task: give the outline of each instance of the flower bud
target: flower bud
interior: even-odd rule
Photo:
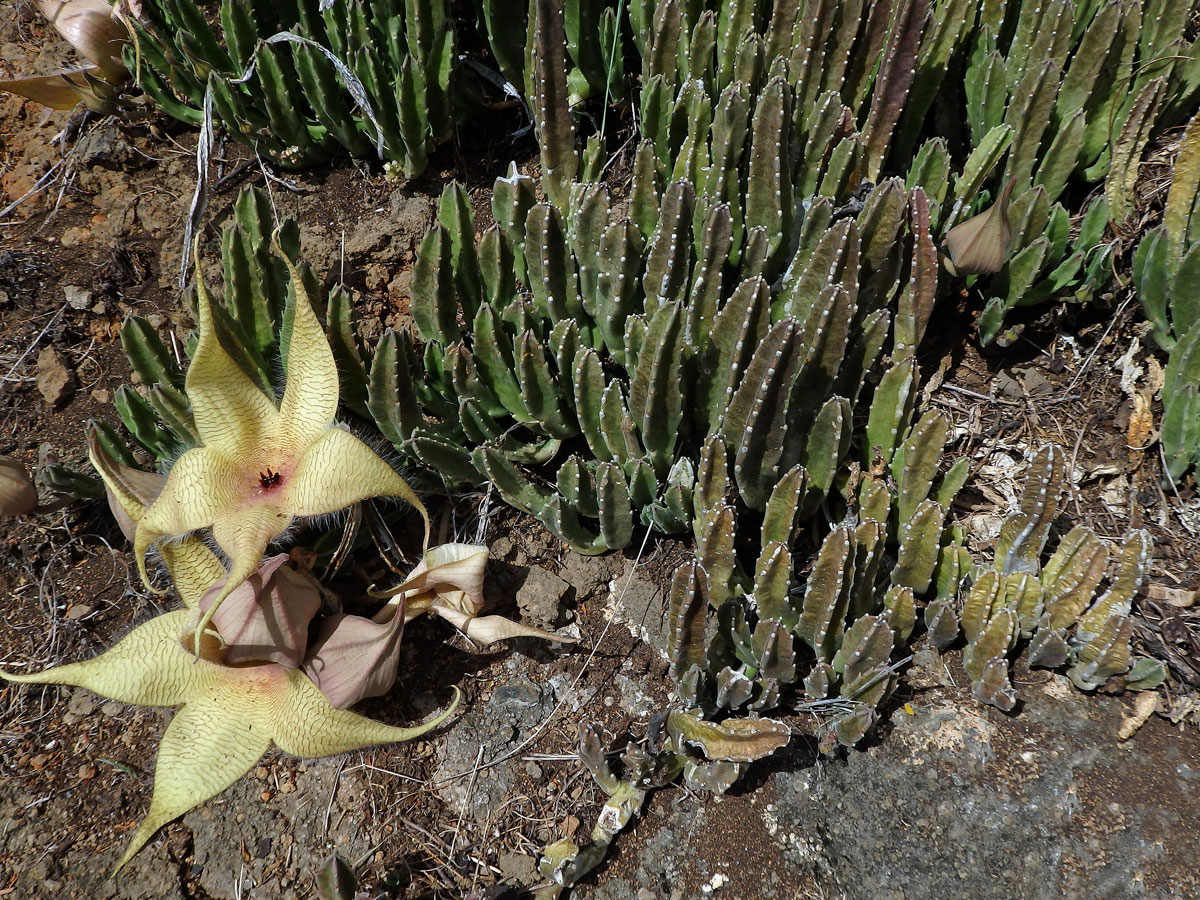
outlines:
[[[945,237],[943,245],[949,257],[949,269],[955,275],[984,274],[993,274],[1000,271],[1008,260],[1008,246],[1011,240],[1011,228],[1008,222],[1008,213],[1011,195],[1016,182],[1014,177],[1004,187],[995,203],[986,210],[949,230]]]
[[[11,516],[27,514],[38,508],[38,497],[36,488],[23,463],[11,457],[0,456],[0,515]]]

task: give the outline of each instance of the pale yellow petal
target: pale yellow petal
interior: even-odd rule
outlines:
[[[239,482],[239,473],[222,454],[215,453],[207,447],[197,447],[184,453],[171,468],[165,484],[156,499],[143,513],[138,522],[138,531],[154,535],[153,540],[163,536],[178,536],[210,525],[236,503],[235,487]]]
[[[305,758],[323,757],[374,745],[410,740],[435,728],[451,716],[459,703],[460,695],[456,687],[454,700],[445,712],[422,724],[408,728],[390,726],[345,710],[336,709],[307,676],[298,670],[290,670],[287,675],[291,686],[286,703],[274,708],[273,737],[275,744],[286,753]]]
[[[221,457],[206,447],[198,447],[184,453],[175,463],[162,490],[154,502],[145,510],[137,521],[134,539],[134,553],[144,582],[149,586],[149,580],[145,565],[145,555],[153,543],[161,538],[178,536],[212,525],[219,515],[234,504],[234,486],[237,482],[237,473],[230,470]]]
[[[413,506],[425,521],[425,540],[427,546],[429,531],[428,514],[423,504],[406,481],[362,441],[341,428],[330,428],[309,448],[300,461],[289,482],[285,484],[283,504],[298,516],[320,515],[335,512],[364,499],[381,496],[399,497]]]
[[[154,789],[150,808],[116,868],[122,868],[160,827],[230,787],[257,763],[270,745],[269,727],[261,711],[262,703],[251,694],[221,692],[190,702],[176,714],[163,736],[156,763]]]
[[[195,657],[186,651],[180,642],[180,636],[195,618],[191,611],[179,610],[158,616],[136,628],[109,650],[88,661],[60,666],[38,673],[22,675],[0,672],[0,676],[14,682],[74,685],[122,702],[146,706],[174,706],[185,702],[198,692],[210,688],[220,674],[221,667]]]
[[[95,430],[88,428],[88,458],[104,482],[109,507],[126,537],[132,541],[136,528],[136,523],[147,506],[153,503],[165,484],[166,477],[161,474],[137,470],[120,464],[106,452]]]
[[[136,524],[161,492],[167,480],[163,475],[132,469],[119,463],[105,451],[94,430],[88,430],[89,458],[104,482],[109,506],[122,530],[131,541],[136,540]],[[192,607],[214,581],[225,576],[224,566],[199,538],[189,537],[180,541],[164,544],[159,549],[170,573],[177,592],[185,606]],[[150,540],[148,533],[143,535],[144,540]]]
[[[186,393],[191,404],[197,433],[203,446],[217,449],[229,459],[255,459],[258,451],[279,433],[279,412],[273,400],[263,393],[219,342],[214,324],[211,303],[200,268],[198,238],[195,246],[198,331],[199,337],[197,347],[186,374]]]
[[[317,441],[334,421],[339,398],[339,382],[336,363],[324,331],[316,318],[299,272],[287,255],[281,253],[290,273],[295,302],[286,351],[286,385],[280,408],[281,426],[285,433],[281,438],[285,443],[300,447],[307,447]]]
[[[159,551],[170,574],[177,594],[187,608],[196,608],[200,599],[215,582],[226,577],[225,567],[219,559],[199,537],[190,536],[178,541],[169,541],[160,545]]]
[[[213,537],[230,559],[230,570],[227,580],[217,593],[197,626],[197,636],[205,630],[226,597],[258,569],[263,555],[269,543],[285,532],[293,518],[277,506],[264,504],[246,507],[232,514],[213,521]]]

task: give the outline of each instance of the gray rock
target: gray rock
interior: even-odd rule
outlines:
[[[401,235],[419,240],[432,223],[434,208],[429,198],[423,195],[407,193],[405,189],[394,191],[391,197],[389,211],[393,229]]]
[[[567,598],[571,585],[542,567],[533,566],[527,569],[523,582],[517,591],[516,598],[521,614],[522,622],[544,628],[554,628],[562,624],[564,617],[563,601]]]
[[[76,149],[79,161],[86,167],[99,167],[116,171],[121,169],[134,157],[134,151],[118,130],[115,124],[87,130],[79,139]]]
[[[528,855],[512,852],[508,852],[500,855],[497,861],[497,866],[505,880],[510,884],[527,885],[537,881],[536,860]]]
[[[83,688],[73,688],[67,704],[68,712],[81,717],[90,715],[102,702],[99,696]]]
[[[75,285],[65,285],[63,288],[64,297],[69,307],[74,310],[81,311],[88,309],[92,305],[93,299],[93,293],[87,288]]]
[[[446,733],[441,762],[433,778],[440,795],[456,813],[483,823],[509,797],[517,783],[526,776],[520,754],[488,766],[525,740],[553,712],[554,694],[526,680],[516,680],[498,685],[485,704],[467,709],[461,719]]]
[[[576,600],[580,602],[589,602],[607,595],[609,583],[616,573],[622,571],[624,561],[618,554],[608,554],[601,556],[587,556],[571,550],[563,555],[560,576],[575,588]]]
[[[362,220],[358,224],[347,236],[345,246],[346,256],[351,259],[358,259],[369,255],[372,262],[392,262],[391,246],[393,234],[391,223],[382,217],[373,216]]]
[[[664,655],[667,645],[666,598],[660,586],[641,576],[642,569],[635,569],[632,560],[625,560],[625,570],[617,574],[610,582],[605,611],[610,620],[624,624],[634,636],[639,638]]]
[[[751,897],[761,900],[793,900],[798,897],[817,897],[810,866],[779,857],[756,809],[756,801],[745,797],[726,797],[719,800],[663,791],[651,797],[650,804],[666,806],[665,820],[644,809],[647,821],[636,826],[638,832],[649,836],[637,846],[631,827],[614,840],[620,858],[609,858],[608,871],[595,888],[586,882],[572,893],[582,900],[628,900],[633,897],[660,900],[690,900],[708,897],[733,899]]]
[[[375,215],[362,219],[346,237],[345,250],[347,258],[362,262],[391,265],[400,261],[400,255],[418,241],[429,226],[432,216],[432,206],[426,197],[408,195],[400,191],[392,194],[388,216]]]
[[[887,739],[865,751],[852,751],[846,759],[803,770],[778,773],[770,780],[778,799],[763,811],[768,828],[790,862],[823,871],[848,900],[890,900],[954,896],[985,900],[1059,900],[1072,897],[1123,899],[1200,897],[1200,878],[1193,867],[1200,845],[1194,824],[1200,817],[1200,786],[1178,779],[1165,794],[1149,785],[1187,751],[1178,740],[1163,744],[1152,737],[1165,723],[1153,722],[1129,744],[1118,745],[1115,735],[1121,701],[1081,695],[1056,676],[1036,690],[1028,690],[1022,713],[1012,718],[972,702],[964,693],[936,691],[913,703],[914,715],[898,711]]]

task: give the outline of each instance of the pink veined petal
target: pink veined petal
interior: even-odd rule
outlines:
[[[484,606],[483,585],[489,551],[484,546],[458,543],[450,543],[429,548],[417,566],[393,593],[404,592],[410,596],[418,592],[435,592],[445,605],[452,605],[468,615],[476,615]]]
[[[399,648],[405,623],[403,599],[384,608],[391,614],[381,621],[350,615],[336,615],[325,620],[304,664],[304,670],[334,707],[347,708],[363,698],[385,694],[396,681]]]
[[[319,587],[311,577],[293,567],[287,554],[280,554],[268,560],[230,593],[213,616],[213,622],[226,645],[223,654],[223,661],[230,665],[252,662],[275,662],[293,669],[302,663],[307,647],[309,624],[321,606],[322,599]],[[205,612],[224,585],[219,583],[210,588],[198,604]]]

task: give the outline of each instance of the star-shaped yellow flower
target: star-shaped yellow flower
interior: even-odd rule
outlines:
[[[422,504],[405,480],[363,442],[333,423],[339,401],[339,380],[334,356],[309,302],[300,275],[284,253],[291,275],[295,302],[284,328],[286,387],[279,406],[257,386],[219,342],[203,277],[197,273],[198,343],[184,382],[201,445],[183,454],[173,466],[161,491],[137,521],[134,548],[143,579],[148,582],[144,555],[156,541],[208,527],[231,562],[228,580],[197,626],[197,635],[205,629],[219,604],[257,568],[268,543],[283,534],[295,518],[333,513],[365,498],[396,495],[413,505],[425,520],[428,545],[428,516]]]
[[[155,617],[137,628],[107,652],[91,660],[25,676],[0,672],[0,677],[19,683],[73,684],[123,702],[147,706],[181,706],[167,728],[159,750],[151,806],[116,869],[120,870],[161,826],[228,788],[252,768],[272,744],[290,754],[307,758],[323,757],[379,744],[409,740],[436,727],[454,712],[459,694],[448,710],[428,722],[411,728],[393,727],[335,707],[302,671],[271,663],[228,667],[186,650],[179,635],[189,631],[197,616],[195,610],[180,610]]]

